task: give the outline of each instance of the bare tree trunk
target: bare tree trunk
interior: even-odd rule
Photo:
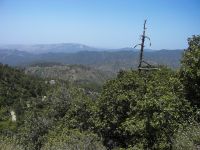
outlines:
[[[140,69],[142,65],[143,57],[144,46],[145,40],[145,36],[146,38],[145,34],[146,26],[146,21],[148,20],[145,20],[144,23],[143,31],[142,40],[140,54],[139,62],[138,69],[140,73],[141,69]]]

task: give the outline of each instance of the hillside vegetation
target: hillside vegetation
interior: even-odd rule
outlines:
[[[107,80],[113,77],[114,77],[114,73],[102,71],[88,67],[81,65],[55,65],[53,66],[49,66],[45,67],[45,66],[42,67],[38,66],[32,67],[28,67],[25,71],[26,74],[37,76],[42,78],[59,79],[69,81],[84,83],[90,82],[95,83],[102,85]]]
[[[106,81],[101,90],[86,89],[85,87],[65,79],[54,79],[54,83],[49,81],[53,80],[45,75],[41,78],[28,75],[17,69],[9,67],[5,65],[0,66],[0,127],[0,149],[9,150],[52,150],[56,149],[63,150],[136,150],[195,150],[200,144],[200,127],[199,82],[200,78],[199,74],[200,50],[200,36],[194,36],[188,39],[189,47],[184,53],[181,63],[181,69],[176,71],[166,67],[160,67],[156,70],[144,71],[140,72],[136,70],[120,71],[115,78]],[[56,72],[55,67],[61,73],[64,67],[64,73],[81,68],[74,66],[48,66],[47,69],[50,75]],[[40,76],[44,75],[39,71]],[[45,70],[44,66],[40,69]],[[86,68],[83,67],[84,72]]]
[[[33,103],[35,99],[41,99],[48,89],[48,85],[45,85],[42,79],[25,75],[23,71],[11,68],[7,66],[0,64],[0,130],[2,131],[10,129],[12,130],[17,129],[17,127],[23,120],[23,116],[25,111],[28,107],[30,103]],[[17,116],[17,122],[12,123],[11,120],[11,111],[14,111]]]

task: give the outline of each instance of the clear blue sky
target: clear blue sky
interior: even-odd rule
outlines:
[[[69,43],[69,42],[86,44],[91,46],[111,48],[130,47],[139,42],[139,36],[142,32],[142,27],[144,19],[148,20],[147,24],[148,28],[147,33],[152,39],[152,49],[166,49],[187,48],[187,38],[195,34],[200,34],[200,0],[0,0],[0,44],[24,44]]]

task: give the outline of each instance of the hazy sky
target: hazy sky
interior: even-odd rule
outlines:
[[[187,48],[187,38],[195,34],[200,34],[200,0],[0,0],[0,44],[24,44],[69,43],[69,42],[86,44],[90,46],[112,48],[129,47],[139,43],[139,36],[142,32],[142,26],[145,18],[147,21],[147,34],[151,37],[152,43],[152,49],[166,49]]]

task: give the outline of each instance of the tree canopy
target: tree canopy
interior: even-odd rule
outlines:
[[[180,82],[175,73],[168,69],[164,68],[158,71],[146,72],[142,72],[141,74],[136,71],[121,72],[116,79],[109,81],[104,87],[99,103],[100,111],[99,110],[100,124],[100,130],[105,139],[106,145],[112,147],[119,146],[127,148],[131,145],[140,145],[142,149],[169,149],[172,142],[174,132],[178,129],[180,124],[184,124],[185,120],[189,120],[189,116],[191,115],[191,110],[188,102],[184,98],[183,92],[183,87]]]
[[[194,105],[200,108],[200,35],[196,35],[188,39],[188,43],[189,45],[188,49],[185,50],[181,63],[182,63],[180,72],[181,80],[184,86],[185,90],[186,98]]]

